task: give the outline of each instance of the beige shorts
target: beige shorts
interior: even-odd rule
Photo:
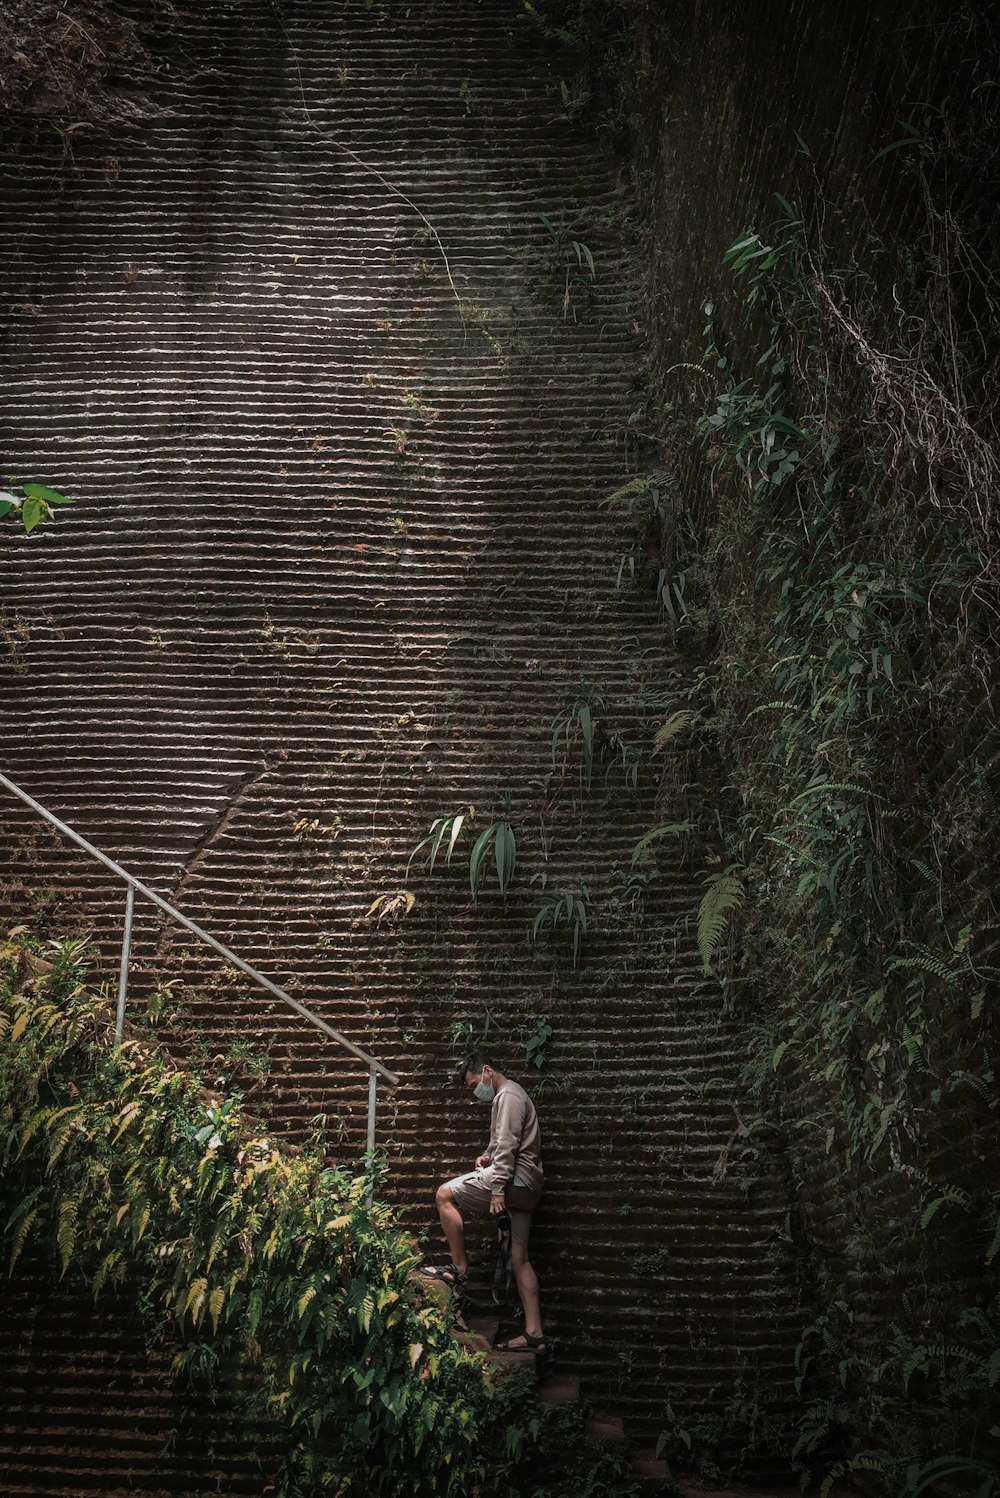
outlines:
[[[491,1197],[493,1193],[489,1170],[479,1169],[454,1178],[446,1183],[459,1210],[464,1215],[488,1215]],[[532,1212],[542,1193],[523,1186],[511,1185],[505,1190],[505,1200],[511,1219],[511,1236],[513,1241],[523,1246],[528,1244]]]

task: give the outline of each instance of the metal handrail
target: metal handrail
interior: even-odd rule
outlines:
[[[391,1086],[399,1085],[399,1077],[244,960],[48,810],[1,772],[0,784],[27,805],[60,833],[108,868],[128,885],[120,968],[115,1044],[121,1044],[128,982],[135,893],[141,894],[259,984],[364,1063],[369,1069],[368,1128],[368,1157],[372,1157],[375,1146],[375,1120],[378,1076],[382,1075]]]

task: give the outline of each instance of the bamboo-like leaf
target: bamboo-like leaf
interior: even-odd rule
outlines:
[[[459,814],[453,819],[450,839],[446,856],[446,862],[450,864],[454,850],[464,824],[465,818],[465,814]]]
[[[470,885],[473,898],[477,893],[482,878],[483,867],[490,842],[496,837],[498,827],[502,824],[494,823],[485,829],[476,841],[470,855]]]
[[[501,893],[506,894],[512,879],[516,863],[516,845],[513,831],[508,823],[500,822],[497,826],[496,836],[494,842],[494,851],[498,877]]]
[[[585,703],[580,705],[578,712],[578,718],[584,743],[585,778],[587,786],[591,786],[593,769],[593,725],[590,707]]]

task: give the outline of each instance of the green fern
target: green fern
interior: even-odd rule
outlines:
[[[648,510],[653,516],[662,517],[663,511],[660,492],[670,483],[670,474],[665,470],[658,470],[646,475],[634,478],[601,500],[600,507],[610,512],[634,516]]]
[[[7,1223],[8,1232],[13,1228],[8,1264],[9,1272],[13,1271],[31,1228],[39,1213],[38,1201],[41,1195],[41,1188],[36,1188],[21,1201],[11,1214]]]
[[[728,871],[708,878],[706,892],[699,905],[697,932],[697,941],[705,973],[710,973],[712,969],[712,960],[725,935],[730,914],[742,906],[745,896],[744,885],[738,877]]]
[[[634,867],[644,859],[651,845],[663,838],[670,836],[681,836],[688,833],[692,830],[693,824],[688,821],[661,824],[649,830],[633,847],[630,864]]]

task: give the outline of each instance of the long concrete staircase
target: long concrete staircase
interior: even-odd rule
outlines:
[[[481,1037],[538,1093],[549,1185],[535,1231],[546,1313],[565,1374],[646,1447],[664,1430],[667,1406],[739,1431],[738,1405],[778,1412],[789,1395],[799,1320],[780,1161],[739,1095],[739,1034],[695,954],[698,863],[664,858],[637,883],[631,850],[666,810],[651,735],[677,701],[678,683],[642,554],[632,580],[635,534],[600,503],[640,467],[642,315],[630,252],[630,199],[619,161],[565,107],[560,64],[504,0],[455,0],[440,7],[297,0],[279,6],[179,3],[177,28],[138,121],[113,138],[23,142],[0,187],[13,245],[2,287],[5,471],[66,490],[78,504],[28,539],[4,533],[2,709],[6,765],[37,797],[402,1077],[378,1114],[393,1199],[433,1236],[433,1185],[478,1154],[484,1121],[447,1082],[456,1052]],[[134,999],[165,994],[159,1037],[219,1087],[240,1087],[291,1141],[319,1129],[337,1158],[358,1159],[365,1144],[366,1073],[143,907],[136,909]],[[123,892],[3,800],[2,917],[92,931],[96,958],[114,962]],[[507,806],[518,840],[518,869],[505,899],[491,875],[470,899],[466,840],[453,863],[431,873],[408,857],[435,818],[474,810],[478,833]],[[584,899],[588,926],[576,961],[565,926],[530,939],[535,915],[554,892]],[[96,1384],[78,1376],[80,1492],[116,1492],[84,1452]],[[137,1492],[168,1491],[152,1459],[125,1456]],[[594,766],[588,777],[576,706],[594,714]],[[67,1309],[53,1334],[64,1350],[86,1330]],[[525,1055],[549,1025],[536,1069]]]

